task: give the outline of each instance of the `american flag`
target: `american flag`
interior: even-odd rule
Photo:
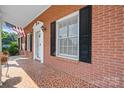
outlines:
[[[18,35],[19,39],[21,37],[25,37],[25,33],[23,28],[19,27],[18,27],[7,22],[5,22],[6,26],[11,30],[15,31]]]
[[[23,28],[15,26],[12,28],[12,29],[17,32],[19,39],[21,37],[25,37],[25,33]]]

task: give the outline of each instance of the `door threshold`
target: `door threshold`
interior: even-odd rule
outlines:
[[[38,59],[34,59],[39,62],[41,61]]]

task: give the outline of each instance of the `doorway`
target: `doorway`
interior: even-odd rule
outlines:
[[[38,29],[36,26],[34,29],[34,59],[40,61],[42,64],[43,62],[43,33],[42,29]]]

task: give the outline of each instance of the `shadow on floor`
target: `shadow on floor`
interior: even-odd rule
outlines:
[[[18,65],[14,64],[10,64],[8,65],[4,65],[5,68],[9,67],[7,66],[12,67],[21,67]]]
[[[9,61],[14,61],[26,59],[29,59],[24,56],[11,56],[10,58],[9,56]]]
[[[13,87],[22,81],[22,78],[20,77],[14,77],[9,79],[8,79],[4,82],[3,83],[2,87],[1,85],[0,88],[15,88],[17,87]]]

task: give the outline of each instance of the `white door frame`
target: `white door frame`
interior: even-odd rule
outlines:
[[[41,49],[39,50],[42,50],[40,54],[41,54],[40,57],[40,62],[43,63],[44,59],[44,34],[42,29],[43,23],[44,22],[36,21],[38,22],[34,24],[33,29],[34,40],[32,41],[34,41],[33,46],[34,47],[33,54],[33,59],[36,60],[37,59],[37,55],[36,51],[37,53],[36,48],[37,48],[36,45],[36,37],[37,39],[36,34],[36,33],[40,31],[40,33],[42,37],[40,40],[40,43],[42,43],[40,47]]]

